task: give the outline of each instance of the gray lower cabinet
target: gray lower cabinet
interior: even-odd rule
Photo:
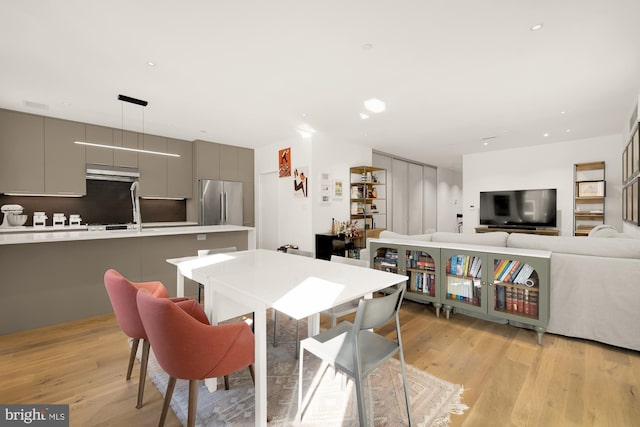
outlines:
[[[452,311],[485,316],[493,320],[507,321],[532,327],[537,333],[537,340],[540,345],[549,320],[550,253],[546,251],[501,248],[491,251],[489,246],[480,248],[469,245],[438,244],[438,242],[427,242],[423,245],[408,245],[372,240],[370,265],[377,269],[407,275],[405,298],[418,302],[433,303],[437,316],[443,307],[448,320]]]

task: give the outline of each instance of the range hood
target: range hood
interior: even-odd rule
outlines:
[[[128,182],[132,182],[137,181],[140,176],[140,174],[137,168],[113,166],[94,164],[87,164],[86,173],[86,179]]]

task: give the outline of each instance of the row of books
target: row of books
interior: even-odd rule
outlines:
[[[430,296],[435,297],[435,291],[437,284],[435,278],[435,274],[426,272],[418,272],[414,271],[411,274],[409,285],[409,290],[415,292],[426,294]]]
[[[482,260],[478,257],[466,255],[455,255],[450,257],[447,263],[446,271],[450,274],[454,275],[478,278],[482,275]]]
[[[407,253],[406,264],[407,262],[407,268],[417,268],[424,269],[435,270],[435,263],[432,257],[425,253],[420,251],[411,251]]]
[[[453,299],[470,303],[476,305],[480,305],[481,293],[481,284],[480,280],[466,280],[448,276],[447,279],[447,292],[446,299]]]
[[[497,284],[496,288],[496,292],[494,295],[494,309],[503,310],[509,312],[520,313],[536,317],[538,316],[538,311],[539,291],[520,288],[514,288]]]
[[[505,282],[525,285],[530,278],[534,270],[532,266],[518,260],[511,260],[503,259],[503,260],[494,260],[494,280],[497,282]]]

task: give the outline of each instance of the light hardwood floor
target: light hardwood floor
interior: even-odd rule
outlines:
[[[463,402],[470,407],[463,415],[452,415],[452,426],[640,426],[640,353],[588,341],[545,334],[542,346],[538,346],[533,331],[493,323],[457,314],[449,320],[435,317],[433,307],[405,301],[400,311],[406,362],[448,381],[464,385]],[[124,380],[128,354],[127,340],[111,314],[66,324],[0,337],[0,403],[70,403],[71,426],[156,426],[163,397],[147,378],[143,408],[135,410],[138,365],[130,382]],[[170,427],[180,425],[171,410],[166,425]],[[323,319],[323,327],[329,324]]]

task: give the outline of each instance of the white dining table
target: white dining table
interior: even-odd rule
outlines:
[[[267,423],[267,309],[273,308],[295,319],[310,318],[310,335],[319,332],[319,312],[349,301],[367,296],[377,291],[406,281],[406,276],[355,266],[262,249],[256,249],[199,257],[193,256],[166,260],[177,267],[177,296],[184,296],[184,278],[186,277],[204,285],[204,309],[212,324],[248,313],[254,312],[255,356],[255,425],[265,427]]]

